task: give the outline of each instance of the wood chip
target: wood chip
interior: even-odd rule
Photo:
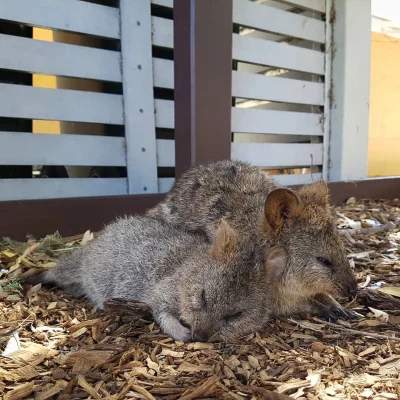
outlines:
[[[4,395],[4,400],[19,400],[29,395],[33,392],[34,383],[32,382],[28,382],[21,385],[16,386],[16,387]]]

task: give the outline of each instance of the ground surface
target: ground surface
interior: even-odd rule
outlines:
[[[132,315],[98,314],[87,302],[75,300],[58,290],[42,290],[38,285],[27,291],[18,284],[19,276],[32,274],[38,268],[50,268],[58,256],[81,244],[82,236],[62,239],[54,235],[39,243],[31,240],[24,244],[18,244],[5,240],[0,246],[0,355],[0,397],[6,399],[34,398],[39,399],[170,399],[219,398],[234,399],[267,398],[269,390],[299,399],[400,399],[400,233],[398,227],[383,231],[366,234],[365,229],[376,223],[385,224],[400,217],[400,203],[396,201],[362,201],[354,203],[351,199],[347,205],[338,208],[340,228],[365,228],[357,234],[343,236],[361,289],[357,300],[348,306],[364,316],[360,320],[349,323],[341,321],[333,324],[313,319],[304,319],[271,321],[264,333],[249,336],[239,345],[231,345],[191,343],[187,345],[175,342],[161,333],[151,321],[139,320]],[[82,241],[91,239],[87,233]]]

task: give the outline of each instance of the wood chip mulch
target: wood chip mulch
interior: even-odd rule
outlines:
[[[295,399],[400,399],[400,231],[398,222],[400,218],[400,200],[363,200],[349,199],[346,205],[337,208],[339,229],[350,229],[343,237],[361,289],[357,299],[347,306],[362,315],[360,320],[329,322],[309,317],[272,320],[263,333],[248,336],[239,344],[179,343],[161,333],[143,308],[134,304],[121,305],[110,303],[106,312],[97,312],[87,302],[71,298],[60,290],[24,287],[18,281],[22,278],[54,266],[58,256],[93,239],[91,232],[71,238],[61,238],[57,233],[38,242],[31,238],[25,243],[16,243],[6,238],[0,244],[0,398],[6,400],[29,399],[215,399],[279,399],[288,397]]]

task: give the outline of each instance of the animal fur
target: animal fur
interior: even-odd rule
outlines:
[[[257,244],[240,250],[237,232],[222,219],[218,225],[211,243],[206,243],[202,236],[189,233],[150,217],[136,216],[122,218],[106,227],[99,237],[70,255],[62,258],[56,267],[43,275],[27,281],[33,283],[55,284],[79,296],[85,296],[100,309],[106,300],[117,298],[123,300],[139,301],[149,305],[156,321],[164,332],[177,340],[188,341],[231,341],[261,329],[269,317],[267,292],[260,287],[259,282],[269,280],[268,269],[263,259],[253,256],[261,253],[255,249]]]
[[[344,310],[331,295],[354,296],[357,290],[357,285],[336,227],[334,213],[329,202],[329,192],[326,182],[322,180],[302,187],[297,193],[281,186],[270,176],[244,162],[229,160],[225,160],[195,167],[189,170],[178,179],[164,201],[149,210],[147,214],[186,230],[200,234],[207,240],[212,240],[219,218],[225,218],[234,229],[238,232],[243,248],[258,242],[261,250],[266,255],[275,248],[280,250],[271,258],[275,258],[274,270],[277,278],[273,285],[262,283],[265,291],[272,293],[274,298],[273,310],[275,315],[291,315],[295,313],[311,313],[334,319],[341,318],[352,318],[356,315]]]

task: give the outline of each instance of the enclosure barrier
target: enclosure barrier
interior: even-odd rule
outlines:
[[[76,1],[60,0],[0,0],[0,190],[0,234],[22,238],[28,232],[39,236],[59,230],[64,235],[72,235],[87,229],[98,230],[117,215],[143,211],[162,199],[176,178],[192,165],[230,157],[247,161],[272,173],[285,172],[274,177],[283,184],[296,185],[323,178],[354,176],[365,177],[362,155],[354,154],[354,166],[349,167],[356,140],[366,135],[357,128],[365,122],[365,105],[357,100],[358,93],[365,97],[365,90],[354,90],[355,80],[333,81],[332,66],[352,77],[357,68],[351,51],[366,26],[355,23],[355,8],[361,21],[365,21],[366,10],[359,1],[301,0],[282,1],[218,0],[119,0]],[[354,190],[370,194],[379,189],[382,196],[396,197],[396,178],[358,183],[332,183],[333,201],[340,202]],[[31,168],[32,165],[65,167],[70,177],[33,178],[29,176],[1,175],[1,167]],[[26,30],[17,34],[19,27],[39,27],[54,31],[54,41],[37,40]],[[60,132],[37,132],[32,125],[36,121],[59,123]],[[54,87],[32,86],[32,74],[55,80]],[[338,32],[335,25],[351,22],[356,34]],[[363,105],[353,113],[344,112],[349,100]],[[93,168],[102,171],[97,179],[91,172]],[[344,136],[345,126],[351,134]]]

